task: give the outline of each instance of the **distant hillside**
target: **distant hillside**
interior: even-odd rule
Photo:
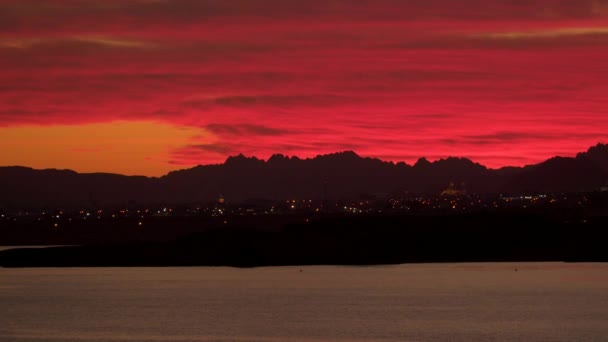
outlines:
[[[91,174],[81,174],[68,170],[38,170],[22,167],[0,167],[0,206],[89,205],[93,206],[135,203],[179,203],[204,202],[215,199],[222,193],[229,201],[240,201],[248,199],[273,199],[304,198],[317,199],[358,198],[362,195],[379,195],[397,191],[437,194],[451,182],[473,193],[497,193],[593,191],[606,184],[608,177],[608,145],[599,144],[573,158],[555,157],[541,163],[524,167],[507,167],[496,170],[489,169],[466,158],[449,158],[431,162],[423,158],[413,165],[382,161],[378,159],[361,157],[350,151],[318,156],[310,159],[274,155],[267,161],[241,155],[228,158],[224,164],[200,166],[172,172],[159,178],[97,173]]]

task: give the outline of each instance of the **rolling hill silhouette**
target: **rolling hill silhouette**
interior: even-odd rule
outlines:
[[[24,167],[0,167],[0,206],[87,206],[161,203],[179,204],[215,200],[221,193],[230,201],[236,202],[251,199],[318,199],[359,198],[362,194],[379,195],[397,191],[437,194],[451,182],[465,187],[467,191],[481,194],[488,193],[561,192],[595,191],[605,184],[608,179],[608,145],[598,144],[572,158],[555,157],[538,164],[521,167],[506,167],[499,169],[489,169],[468,159],[451,157],[432,162],[422,158],[412,165],[382,161],[378,159],[362,157],[351,151],[322,155],[309,159],[303,159],[276,154],[266,161],[241,155],[230,157],[223,164],[199,166],[171,172],[161,177],[126,176],[114,174],[98,173],[83,174],[68,170],[36,170]]]

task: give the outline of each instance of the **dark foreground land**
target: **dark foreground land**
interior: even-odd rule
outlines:
[[[264,222],[244,222],[234,225],[216,225],[203,231],[193,232],[164,241],[132,240],[128,242],[107,241],[76,246],[35,249],[14,249],[0,252],[0,266],[7,267],[147,266],[230,266],[245,267],[283,265],[311,265],[316,264],[361,265],[431,262],[541,261],[608,262],[608,217],[602,216],[585,218],[519,214],[476,213],[475,214],[431,216],[410,216],[406,215],[321,217],[309,221],[285,220],[274,224],[270,229],[266,226],[256,226]],[[179,221],[165,220],[158,229],[172,230]]]

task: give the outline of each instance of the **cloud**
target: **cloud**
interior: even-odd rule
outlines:
[[[11,49],[27,49],[35,47],[41,47],[58,46],[73,49],[79,47],[84,47],[88,45],[110,48],[137,48],[135,49],[151,48],[156,46],[156,44],[145,41],[104,36],[72,36],[70,37],[52,38],[42,37],[14,38],[0,39],[0,48]]]
[[[260,125],[248,124],[234,124],[230,125],[226,124],[210,124],[205,126],[205,129],[213,133],[220,135],[227,136],[225,135],[232,136],[236,135],[239,136],[243,135],[258,136],[275,136],[287,134],[288,132],[287,130],[265,126]]]
[[[155,44],[149,42],[143,41],[116,38],[112,37],[94,36],[77,36],[72,38],[73,41],[94,44],[110,47],[127,48],[150,48],[156,46]]]
[[[224,155],[224,154],[228,154],[234,151],[234,146],[220,144],[216,143],[217,144],[209,144],[191,145],[184,148],[179,151],[182,153],[186,150],[197,150],[216,153]]]
[[[555,132],[532,132],[510,131],[501,131],[489,134],[473,135],[466,135],[461,137],[466,142],[474,144],[504,144],[520,142],[534,142],[532,141],[541,142],[554,141],[558,142],[567,139],[600,139],[604,138],[608,135],[603,132],[573,132],[569,131]]]
[[[592,36],[603,36],[608,35],[608,27],[569,27],[567,28],[560,28],[544,29],[525,31],[497,32],[482,33],[470,35],[474,38],[495,39],[506,40],[529,39],[556,38],[567,37]]]
[[[210,109],[214,107],[248,108],[263,107],[276,107],[281,108],[306,107],[333,106],[355,101],[355,100],[336,95],[326,94],[293,94],[279,95],[266,94],[262,95],[238,95],[211,97],[201,97],[195,96],[186,100],[182,101],[182,105],[186,107],[205,109]]]
[[[570,1],[538,0],[534,1],[464,0],[456,2],[449,0],[416,0],[410,1],[388,0],[335,0],[331,1],[269,0],[260,1],[240,0],[196,0],[144,1],[140,0],[106,1],[93,0],[84,2],[55,0],[6,0],[0,6],[0,21],[10,27],[28,30],[44,28],[56,29],[67,29],[75,23],[84,24],[89,23],[93,27],[105,29],[113,27],[123,28],[140,27],[147,29],[155,23],[168,27],[189,25],[200,22],[270,20],[316,20],[326,22],[330,19],[337,21],[347,19],[358,21],[422,20],[426,21],[431,19],[458,20],[542,19],[569,18],[592,18],[605,16],[608,11],[608,4],[603,0],[584,0]]]

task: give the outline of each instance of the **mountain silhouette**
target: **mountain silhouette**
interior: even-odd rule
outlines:
[[[276,154],[265,161],[257,158],[240,155],[230,157],[222,164],[200,166],[171,172],[161,177],[127,176],[103,173],[79,173],[69,170],[36,170],[24,167],[0,167],[0,207],[55,206],[96,206],[169,203],[173,204],[206,202],[217,199],[220,194],[230,201],[237,202],[249,199],[356,199],[362,196],[382,196],[395,191],[405,191],[412,193],[438,194],[451,182],[470,192],[482,194],[491,193],[562,192],[593,191],[605,185],[608,178],[608,145],[598,144],[572,158],[555,157],[538,164],[521,167],[506,167],[499,169],[489,169],[468,159],[452,157],[431,162],[424,158],[419,159],[414,165],[388,162],[373,158],[362,157],[351,151],[322,155],[307,159]]]
[[[598,144],[590,148],[589,148],[587,152],[584,152],[577,154],[576,159],[579,160],[587,160],[596,164],[604,170],[608,170],[608,145],[604,144]]]

